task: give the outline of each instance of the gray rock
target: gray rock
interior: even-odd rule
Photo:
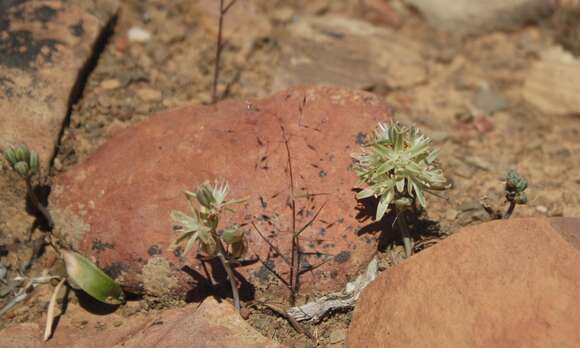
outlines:
[[[474,98],[474,105],[485,114],[490,115],[502,110],[507,109],[508,103],[504,96],[494,89],[484,84],[477,93]]]
[[[574,57],[570,54],[559,47],[554,47],[541,54],[541,59],[531,66],[523,87],[522,94],[523,98],[529,103],[542,112],[549,115],[557,115],[580,114],[580,79],[576,78],[580,75],[580,60]]]
[[[425,17],[430,24],[438,30],[460,35],[477,34],[498,30],[513,29],[531,21],[536,20],[552,12],[552,7],[549,1],[541,0],[488,0],[484,1],[464,0],[406,0],[407,3],[417,8]]]
[[[280,36],[282,53],[272,84],[272,91],[278,91],[295,85],[312,84],[327,84],[357,89],[366,89],[378,86],[392,88],[408,87],[425,81],[427,77],[427,69],[418,43],[405,39],[392,30],[375,26],[365,22],[337,16],[325,16],[324,18],[316,17],[302,17],[288,27],[287,31]]]

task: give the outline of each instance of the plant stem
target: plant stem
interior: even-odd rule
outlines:
[[[46,221],[48,225],[49,230],[53,230],[52,229],[54,225],[54,222],[50,213],[46,207],[41,203],[33,189],[33,188],[30,177],[25,179],[28,195],[36,209],[42,214]]]
[[[229,262],[226,258],[227,253],[221,241],[214,230],[212,232],[212,236],[216,242],[217,248],[218,246],[218,251],[217,255],[225,270],[229,279],[233,297],[235,307],[238,312],[240,311],[240,303],[239,294],[234,275],[233,271]]]
[[[214,66],[214,73],[212,89],[212,96],[211,103],[214,104],[216,103],[218,98],[217,93],[217,88],[219,77],[220,69],[220,65],[221,55],[223,47],[223,21],[224,17],[237,0],[233,0],[228,4],[224,7],[224,0],[220,0],[219,18],[218,27],[218,34],[217,39],[216,54]]]
[[[295,306],[296,295],[298,291],[298,284],[300,261],[300,251],[299,236],[296,229],[296,204],[294,188],[294,180],[291,156],[290,147],[289,149],[288,139],[285,132],[285,128],[281,126],[283,134],[285,146],[287,153],[289,175],[290,201],[292,213],[292,237],[291,258],[290,281],[290,290],[291,292],[289,301],[291,306]]]
[[[413,251],[413,241],[408,229],[408,225],[405,214],[405,210],[401,210],[397,218],[397,222],[402,238],[404,244],[405,252],[407,258],[411,256]]]
[[[509,203],[510,203],[508,209],[503,216],[503,219],[509,219],[511,216],[514,210],[516,205],[515,200],[510,200]]]

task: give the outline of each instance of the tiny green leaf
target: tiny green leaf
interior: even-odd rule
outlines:
[[[16,155],[16,151],[14,146],[13,145],[9,145],[4,151],[4,156],[5,158],[10,164],[12,166],[17,162],[18,162]]]
[[[376,218],[377,221],[381,220],[386,212],[388,211],[388,207],[393,197],[393,192],[391,191],[382,196],[377,207]]]
[[[24,178],[28,177],[29,175],[29,165],[25,162],[21,161],[14,164],[14,169],[18,174]]]
[[[28,162],[29,158],[29,151],[26,145],[22,144],[15,146],[16,161],[21,161]]]
[[[38,155],[36,151],[31,151],[30,154],[29,166],[30,168],[30,175],[34,175],[38,173],[39,171],[39,160]]]

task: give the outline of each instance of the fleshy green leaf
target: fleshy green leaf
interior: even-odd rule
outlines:
[[[367,188],[357,193],[356,197],[360,200],[363,199],[371,197],[375,195],[375,191],[371,188]]]
[[[376,216],[376,221],[380,221],[388,210],[389,204],[390,204],[393,197],[393,192],[391,191],[381,196],[377,209]]]
[[[69,278],[84,291],[92,297],[99,301],[110,304],[117,305],[125,302],[125,296],[120,286],[103,271],[87,258],[75,252],[71,251],[63,250],[62,253],[65,263],[66,270]]]
[[[16,155],[16,151],[14,146],[13,145],[9,145],[4,151],[4,156],[6,159],[10,164],[12,166],[17,162],[18,162]]]

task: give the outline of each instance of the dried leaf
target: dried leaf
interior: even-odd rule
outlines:
[[[60,290],[66,279],[62,278],[55,288],[52,295],[49,303],[47,315],[47,320],[44,335],[44,341],[47,341],[51,337],[53,328],[54,320],[54,315],[55,309],[57,302],[57,297]]]

